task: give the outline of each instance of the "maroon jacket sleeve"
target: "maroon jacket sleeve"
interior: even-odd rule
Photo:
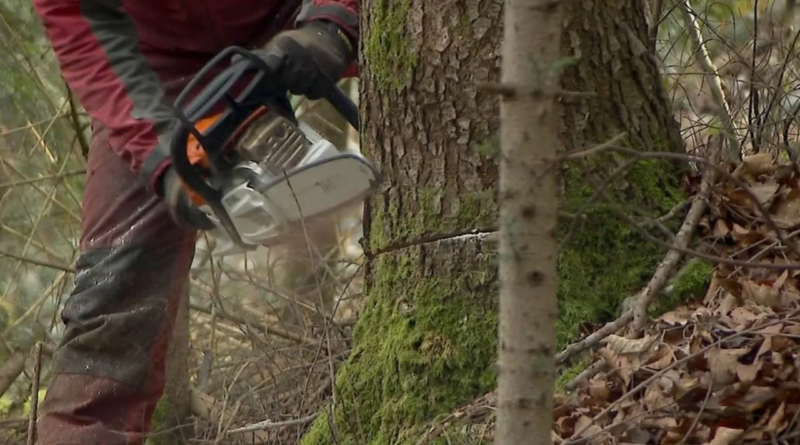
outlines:
[[[129,163],[134,172],[140,174],[151,187],[158,174],[168,165],[168,151],[158,142],[175,122],[158,77],[149,67],[140,51],[133,22],[119,7],[119,0],[33,0],[35,10],[41,19],[66,81],[90,116],[106,126],[109,131],[109,142],[113,150]]]
[[[296,21],[298,25],[311,20],[327,20],[335,23],[345,31],[352,40],[355,48],[358,48],[358,43],[360,34],[359,29],[359,0],[303,0],[303,4]],[[354,77],[358,76],[358,66],[355,61],[343,74],[343,77]]]

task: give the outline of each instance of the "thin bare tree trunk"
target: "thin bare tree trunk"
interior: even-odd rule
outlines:
[[[555,373],[556,322],[558,315],[557,287],[558,215],[557,180],[553,163],[557,154],[559,121],[554,98],[559,86],[559,74],[555,67],[560,54],[561,26],[561,7],[550,0],[506,0],[505,7],[502,76],[504,98],[500,107],[501,125],[500,196],[500,238],[499,255],[500,301],[498,375],[498,421],[495,443],[499,445],[534,444],[551,445],[552,404]]]

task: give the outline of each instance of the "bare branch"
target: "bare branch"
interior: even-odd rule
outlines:
[[[717,108],[716,113],[723,126],[723,132],[728,143],[727,149],[724,153],[726,160],[736,162],[741,160],[741,149],[740,142],[742,138],[737,129],[723,91],[719,72],[710,57],[702,36],[699,22],[689,0],[681,0],[681,7],[684,13],[684,22],[693,45],[696,47],[695,52],[696,59],[705,72],[709,80],[712,97]]]

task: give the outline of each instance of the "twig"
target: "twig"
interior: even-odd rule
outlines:
[[[25,361],[27,354],[20,352],[16,352],[7,358],[5,363],[0,368],[0,396],[2,396],[8,389],[22,372],[24,368]]]
[[[28,263],[39,266],[50,268],[61,271],[75,274],[76,270],[73,266],[55,263],[44,260],[40,260],[17,254],[3,250],[0,250],[0,256],[4,256],[22,262]]]
[[[571,381],[564,386],[564,389],[569,392],[573,391],[581,384],[585,381],[589,379],[599,372],[603,371],[608,365],[606,361],[602,358],[590,366],[581,372]]]
[[[243,433],[257,431],[262,431],[267,429],[306,424],[314,420],[318,416],[318,412],[308,416],[296,419],[293,419],[285,421],[274,422],[270,420],[265,420],[257,423],[234,429],[228,430],[226,434]]]
[[[77,169],[68,171],[58,174],[54,174],[46,176],[34,178],[30,178],[21,180],[7,182],[0,184],[0,189],[9,188],[25,185],[33,184],[39,182],[50,180],[62,179],[68,177],[77,176],[86,173],[86,169]]]
[[[303,344],[316,345],[320,344],[317,340],[306,338],[297,334],[287,331],[281,328],[266,325],[256,324],[254,327],[266,333],[274,335]],[[190,304],[190,309],[210,315],[214,312],[218,318],[242,325],[250,325],[244,318],[229,313],[219,306],[218,310],[212,312],[212,309],[196,304]]]
[[[89,148],[89,144],[86,138],[79,120],[78,112],[73,93],[69,86],[65,81],[65,87],[67,91],[67,98],[69,105],[70,119],[79,144],[81,148],[82,155],[86,158],[88,157]]]
[[[620,317],[613,321],[608,323],[604,326],[588,336],[584,339],[570,345],[563,351],[556,356],[556,362],[561,365],[574,356],[582,352],[587,350],[597,344],[605,338],[615,333],[624,327],[633,320],[633,311],[630,310],[623,313]]]
[[[42,348],[42,342],[37,342],[34,351],[34,366],[31,390],[31,404],[28,429],[27,445],[33,445],[36,443],[36,424],[38,416],[38,400],[41,368]]]
[[[690,205],[690,201],[684,201],[674,206],[672,209],[671,209],[664,215],[658,218],[656,221],[663,223],[671,220],[677,217],[679,213],[683,211],[686,207]]]
[[[717,116],[723,126],[723,132],[728,143],[728,149],[725,153],[727,160],[736,162],[741,160],[741,147],[739,141],[743,139],[739,134],[723,92],[720,76],[716,67],[710,57],[702,36],[697,16],[693,10],[689,0],[681,0],[681,7],[684,13],[684,22],[690,39],[696,48],[695,53],[696,59],[708,78],[712,97],[717,108]]]
[[[478,82],[475,87],[482,91],[499,95],[505,98],[512,98],[522,96],[533,96],[542,95],[568,97],[593,97],[598,94],[591,92],[568,91],[557,89],[550,89],[544,90],[540,88],[533,87],[533,88],[515,84],[509,83]]]
[[[14,418],[12,419],[0,419],[0,429],[20,429],[23,427],[27,427],[28,423],[28,418]]]
[[[649,41],[651,51],[655,53],[657,38],[658,40],[658,32],[663,10],[663,0],[655,0],[654,4],[652,8],[650,20]]]
[[[675,249],[671,249],[660,263],[648,284],[637,298],[633,311],[633,328],[637,331],[643,329],[647,320],[647,311],[654,297],[660,293],[683,255]],[[703,179],[700,192],[692,204],[683,223],[672,241],[675,246],[686,248],[700,220],[706,209],[709,196],[717,175],[715,170],[709,170]]]

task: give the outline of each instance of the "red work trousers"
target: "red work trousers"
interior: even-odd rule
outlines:
[[[180,298],[184,292],[195,247],[195,232],[179,229],[169,217],[164,203],[146,190],[124,160],[113,151],[108,143],[106,129],[95,122],[88,159],[88,169],[84,197],[81,248],[75,279],[75,289],[66,303],[61,315],[66,327],[65,335],[54,357],[54,376],[41,407],[38,429],[39,445],[95,445],[140,444],[149,430],[152,412],[164,389],[165,357]]]

